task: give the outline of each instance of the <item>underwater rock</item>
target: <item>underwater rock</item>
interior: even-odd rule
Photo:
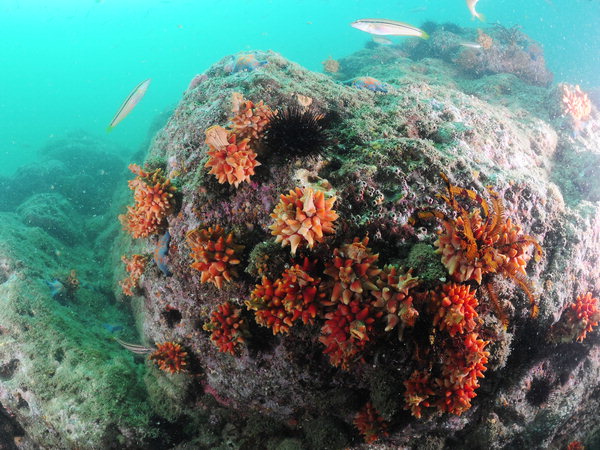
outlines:
[[[0,211],[11,211],[33,194],[44,193],[60,193],[75,207],[78,213],[90,216],[105,213],[110,204],[106,200],[111,198],[117,185],[117,180],[121,179],[125,163],[119,156],[123,151],[111,144],[82,132],[72,132],[61,138],[56,138],[40,149],[40,160],[18,169],[14,175],[0,177],[0,187],[5,195],[0,196]]]
[[[536,42],[528,36],[517,26],[506,28],[498,23],[491,27],[475,29],[468,28],[448,30],[441,26],[436,27],[429,40],[411,40],[406,42],[403,47],[410,57],[417,59],[431,57],[440,58],[446,61],[455,63],[459,67],[467,74],[478,78],[484,75],[502,73],[510,73],[530,84],[541,86],[547,86],[552,82],[553,76],[546,66],[541,45]]]
[[[83,222],[79,220],[75,208],[61,194],[55,193],[46,193],[44,194],[36,194],[30,197],[19,206],[17,207],[16,211],[24,224],[31,227],[40,227],[50,235],[62,241],[67,245],[72,245],[81,241],[84,237],[82,226]]]
[[[152,161],[168,161],[167,174],[175,173],[181,186],[181,205],[177,214],[168,217],[171,244],[168,253],[172,277],[166,278],[156,270],[145,272],[141,295],[132,304],[145,338],[158,342],[177,341],[187,350],[192,362],[188,373],[178,374],[180,396],[165,390],[165,402],[180,402],[184,392],[207,396],[236,424],[245,424],[250,411],[282,426],[273,434],[295,433],[311,448],[327,436],[332,446],[345,446],[352,437],[351,420],[369,399],[384,412],[389,436],[381,439],[393,448],[405,445],[427,446],[435,434],[440,448],[452,446],[456,439],[489,443],[489,448],[566,445],[568,436],[564,430],[580,426],[577,437],[590,436],[599,426],[590,418],[598,403],[584,394],[598,387],[598,333],[560,353],[546,339],[550,326],[580,290],[600,290],[600,276],[591,269],[600,263],[600,212],[592,184],[579,187],[585,195],[568,190],[557,163],[582,152],[595,153],[591,138],[574,141],[557,128],[550,112],[545,110],[550,78],[540,53],[532,56],[534,42],[514,31],[488,30],[503,51],[477,65],[478,81],[454,63],[461,39],[478,37],[475,30],[447,29],[434,40],[435,50],[424,41],[401,52],[396,46],[368,48],[339,61],[346,79],[369,74],[390,86],[386,94],[356,89],[305,69],[272,52],[256,53],[256,57],[269,63],[241,76],[228,68],[233,57],[226,57],[207,70],[200,89],[188,90],[167,125],[157,135],[145,157]],[[438,289],[452,277],[435,252],[437,221],[413,220],[423,211],[444,210],[438,194],[448,195],[440,172],[448,173],[454,194],[474,213],[493,206],[503,221],[508,216],[545,250],[538,264],[531,259],[521,283],[489,272],[476,288],[490,363],[471,406],[458,419],[447,414],[436,420],[408,419],[402,384],[427,356],[431,317],[426,305],[428,289]],[[292,311],[274,307],[271,315],[293,323],[273,330],[259,325],[269,285],[290,268],[310,286],[316,276],[331,287],[332,256],[348,258],[344,245],[368,235],[368,249],[364,250],[375,278],[387,263],[412,268],[424,283],[410,291],[419,314],[414,331],[408,326],[384,334],[383,326],[354,320],[350,342],[357,342],[366,333],[373,333],[363,355],[341,368],[332,366],[322,341],[335,339],[331,321],[328,334],[319,336],[319,327],[336,317],[328,305],[319,316],[292,319]],[[280,148],[275,159],[258,141],[256,158],[260,163],[250,181],[237,185],[220,184],[205,168],[207,153],[204,131],[215,125],[226,126],[232,113],[232,95],[238,91],[255,104],[261,101],[273,109],[296,105],[296,95],[310,96],[315,111],[335,114],[336,120],[327,123],[332,140],[319,152],[303,155]],[[273,211],[281,195],[297,187],[319,189],[335,197],[335,232],[310,246],[299,247],[299,253],[315,262],[310,275],[298,273],[301,262],[272,237]],[[200,282],[208,277],[192,268],[187,234],[198,227],[221,226],[236,245],[243,246],[236,274],[219,286]],[[217,307],[228,301],[236,306],[249,331],[237,356],[221,353],[201,327]],[[169,405],[169,420],[210,414],[193,403]],[[534,393],[535,406],[523,400],[531,388],[530,379],[550,379],[547,398]],[[115,243],[113,261],[135,247],[131,238],[122,232]],[[375,284],[365,280],[348,295],[366,299]],[[366,381],[361,357],[373,373],[395,374]],[[325,423],[331,434],[302,426],[298,423]],[[530,303],[529,292],[539,307],[537,318],[530,318]],[[241,425],[235,428],[239,443],[250,437]],[[296,206],[312,214],[304,196]],[[418,53],[427,58],[417,62],[404,56]],[[154,370],[146,382],[167,376]],[[263,294],[251,294],[259,283]],[[154,237],[143,244],[153,249]],[[159,383],[151,382],[154,397]],[[285,280],[275,285],[287,289]]]

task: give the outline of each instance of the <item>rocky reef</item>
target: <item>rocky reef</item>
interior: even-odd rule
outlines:
[[[599,312],[600,212],[596,180],[600,126],[598,112],[583,92],[568,85],[553,86],[540,49],[518,29],[472,30],[434,26],[430,41],[409,40],[402,46],[371,46],[339,61],[337,75],[313,73],[275,53],[258,51],[226,57],[195,78],[165,126],[157,133],[145,156],[131,167],[115,196],[124,229],[118,231],[115,211],[91,248],[78,222],[39,220],[35,212],[52,193],[33,192],[6,216],[7,229],[22,233],[25,224],[36,228],[24,237],[59,275],[32,272],[31,249],[16,254],[15,235],[2,237],[1,283],[13,300],[1,323],[12,327],[1,338],[18,344],[1,347],[0,401],[31,439],[41,445],[107,447],[321,449],[358,448],[563,448],[576,439],[592,448],[599,445],[600,361]],[[69,290],[69,271],[94,250],[108,256],[102,272],[111,285]],[[31,278],[60,281],[67,289],[53,298],[44,284],[23,286]],[[78,203],[56,201],[52,217],[73,216]],[[44,435],[34,420],[43,416],[51,433]],[[56,263],[56,248],[71,255]],[[61,240],[81,243],[67,250]],[[90,273],[76,272],[89,283]],[[460,45],[475,40],[480,47]]]

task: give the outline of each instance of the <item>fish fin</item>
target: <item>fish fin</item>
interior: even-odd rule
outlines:
[[[421,36],[420,36],[421,38],[426,40],[430,38],[429,34],[424,31],[423,31]]]
[[[478,13],[476,17],[477,17],[478,20],[482,22],[486,22],[486,17],[482,13]]]
[[[115,128],[113,126],[109,125],[106,128],[106,132],[108,133],[113,132],[111,131]]]

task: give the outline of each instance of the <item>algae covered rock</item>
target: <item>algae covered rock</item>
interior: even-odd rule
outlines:
[[[576,351],[578,358],[557,353],[548,340],[550,326],[579,290],[598,290],[600,279],[592,270],[600,256],[595,242],[600,224],[598,205],[567,190],[554,162],[573,154],[573,142],[555,129],[550,113],[544,110],[549,76],[541,58],[529,58],[530,72],[508,70],[523,51],[531,57],[532,41],[511,59],[480,73],[511,72],[515,75],[485,75],[475,85],[470,75],[458,69],[441,44],[460,52],[459,41],[474,31],[448,30],[461,38],[445,34],[431,41],[435,51],[420,48],[421,62],[407,58],[418,49],[366,48],[340,62],[347,77],[374,76],[360,84],[342,84],[326,76],[312,73],[274,53],[256,52],[224,58],[195,81],[149,149],[146,159],[165,162],[165,172],[179,187],[178,213],[168,217],[170,278],[155,270],[145,274],[134,310],[144,336],[153,342],[176,341],[187,350],[191,364],[180,388],[189,394],[199,389],[228,413],[239,442],[266,439],[248,427],[257,414],[274,423],[272,434],[293,433],[309,448],[338,448],[373,435],[392,445],[431,446],[431,434],[448,436],[436,441],[440,448],[471,434],[497,448],[542,440],[548,445],[566,441],[562,427],[577,422],[574,411],[586,418],[595,408],[595,401],[582,399],[586,387],[548,382],[549,398],[561,403],[535,399],[535,408],[518,399],[529,391],[528,379],[548,378],[547,373],[574,373],[587,364],[586,389],[595,388],[597,334]],[[421,369],[434,366],[430,376],[440,378],[443,348],[453,344],[435,316],[436,298],[453,282],[466,282],[478,300],[476,321],[466,327],[479,333],[479,345],[487,346],[485,379],[477,381],[477,396],[465,406],[452,406],[437,397],[435,382],[421,411],[411,406],[409,387]],[[527,270],[518,276],[507,269],[457,272],[443,255],[444,236],[454,225],[466,248],[470,245],[455,217],[476,221],[480,214],[487,223],[498,222],[524,236],[516,245]],[[335,202],[318,203],[325,232],[312,243],[292,234],[277,236],[285,226],[275,220],[283,210],[293,225],[294,209],[284,209],[292,199],[300,210],[316,190]],[[327,135],[318,151],[298,152],[293,132],[278,133],[276,150],[269,135],[268,115],[261,115],[264,107],[283,115],[272,126],[290,114],[311,116],[315,132]],[[296,292],[289,282],[292,271],[318,290],[317,314],[294,316],[288,306],[276,306],[268,292]],[[247,147],[260,164],[230,185],[217,157],[223,137],[240,153],[227,164],[244,164]],[[337,267],[354,257],[361,258],[365,279],[347,289]],[[366,430],[360,412],[367,401],[375,405],[384,423],[376,434]],[[489,30],[498,45],[525,45],[516,30]],[[232,330],[214,314],[227,302],[244,332]],[[334,319],[346,313],[353,331],[344,338],[334,338]],[[398,325],[396,309],[385,301],[396,294],[412,317]],[[363,306],[366,320],[337,305],[342,291],[345,304]],[[169,407],[170,416],[180,408],[182,417],[202,413],[180,404]],[[504,251],[502,246],[481,245],[473,236],[476,252]],[[120,235],[117,252],[134,248],[130,236]],[[209,272],[212,257],[226,276],[218,281]],[[241,73],[232,68],[239,60],[259,62]],[[212,245],[230,247],[229,258],[210,253]],[[575,144],[591,152],[586,133]],[[598,426],[590,421],[580,433],[590,435]],[[350,342],[348,349],[355,357],[347,357],[340,342]],[[569,357],[573,363],[568,369],[559,369]],[[159,238],[150,238],[146,243],[152,249]],[[513,76],[523,79],[510,90]],[[243,108],[249,120],[235,116]],[[169,394],[164,401],[177,401],[178,396]],[[408,286],[398,288],[396,275]],[[379,83],[386,89],[364,88]]]
[[[70,245],[81,241],[84,236],[82,232],[82,222],[77,220],[77,216],[73,207],[61,194],[36,194],[29,198],[18,207],[16,211],[25,225],[33,227],[39,227],[54,237]]]

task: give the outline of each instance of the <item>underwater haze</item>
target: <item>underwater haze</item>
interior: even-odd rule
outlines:
[[[108,139],[121,146],[123,155],[129,155],[145,142],[149,125],[156,116],[174,106],[191,78],[225,55],[249,49],[272,49],[312,70],[320,70],[322,61],[329,57],[340,58],[360,48],[369,38],[349,26],[352,21],[365,17],[389,18],[419,25],[425,21],[448,22],[466,26],[474,26],[464,0],[348,1],[273,0],[269,1],[250,0],[208,1],[180,0],[3,0],[0,4],[0,40],[4,43],[0,56],[0,84],[2,91],[0,98],[0,174],[11,174],[17,167],[35,160],[38,148],[73,129],[101,135],[124,97],[143,79],[152,78],[152,84],[140,107],[128,117],[126,126],[116,128]],[[476,7],[485,14],[489,25],[498,22],[507,27],[521,25],[524,31],[543,45],[547,62],[556,79],[588,87],[600,87],[600,29],[600,2],[593,0],[481,0]]]
[[[0,299],[0,449],[143,450],[465,450],[600,450],[600,0],[0,0]]]

